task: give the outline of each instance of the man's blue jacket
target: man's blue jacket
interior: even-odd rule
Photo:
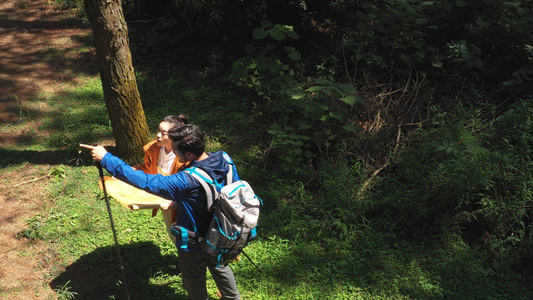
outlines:
[[[180,172],[168,176],[147,174],[139,170],[135,170],[117,157],[107,152],[100,163],[103,167],[115,177],[131,184],[137,187],[156,194],[168,199],[179,202],[178,215],[178,224],[190,231],[195,231],[194,227],[186,213],[190,212],[196,225],[197,233],[201,236],[205,236],[213,215],[207,211],[207,202],[205,192],[200,184],[196,179],[186,172]],[[214,153],[208,153],[209,156],[205,159],[200,161],[193,161],[189,163],[188,168],[196,167],[202,169],[221,185],[225,185],[225,179],[230,167],[233,168],[233,181],[238,181],[239,177],[236,169],[231,159],[225,152],[219,151]],[[189,247],[189,250],[198,251],[198,248]]]

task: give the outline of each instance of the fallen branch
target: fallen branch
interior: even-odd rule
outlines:
[[[358,191],[356,194],[357,199],[360,200],[364,199],[363,195],[366,190],[370,184],[373,179],[383,170],[390,165],[389,164],[388,162],[387,162],[382,165],[375,171],[373,173],[369,178],[367,178],[362,186]],[[352,197],[353,199],[353,194]]]
[[[386,162],[381,165],[378,169],[374,171],[370,177],[366,179],[362,186],[355,194],[356,197],[360,200],[364,199],[363,195],[373,179],[382,171],[389,166],[390,159],[387,159]],[[401,134],[401,129],[402,125],[401,123],[398,127],[396,142],[395,146],[393,150],[392,157],[395,157],[397,154],[397,150],[399,146],[400,142]],[[352,199],[353,197],[355,195],[352,195]]]
[[[44,176],[30,180],[19,183],[12,186],[12,187],[16,187],[24,184],[29,183],[40,180],[44,179],[48,177],[50,177],[50,175],[46,175]]]

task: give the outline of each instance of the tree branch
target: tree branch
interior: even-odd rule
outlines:
[[[44,176],[30,180],[19,183],[12,186],[12,187],[16,187],[24,184],[29,183],[50,177],[50,175],[46,175]]]

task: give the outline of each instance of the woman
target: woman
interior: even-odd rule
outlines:
[[[179,161],[176,157],[172,149],[172,140],[168,135],[168,131],[175,126],[181,126],[189,123],[188,119],[183,115],[176,116],[174,115],[169,115],[160,122],[157,132],[157,138],[143,147],[145,151],[144,163],[135,168],[149,174],[156,174],[169,175],[174,174],[181,170],[185,164]],[[161,210],[167,229],[168,235],[174,244],[176,238],[170,231],[172,224],[176,222],[177,210]],[[152,215],[154,217],[157,213],[158,209],[154,209]]]
[[[175,159],[175,155],[172,149],[172,139],[169,138],[168,131],[175,126],[179,126],[190,123],[184,115],[174,116],[176,115],[169,115],[160,122],[157,132],[157,139],[147,144],[143,147],[145,151],[144,162],[136,168],[148,174],[157,174],[168,175],[173,174],[180,170],[184,165]]]

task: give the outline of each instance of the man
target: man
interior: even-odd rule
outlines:
[[[205,193],[200,183],[193,177],[184,171],[168,176],[146,174],[141,171],[136,171],[121,160],[106,151],[104,147],[81,144],[80,146],[91,150],[92,157],[114,176],[135,186],[161,195],[172,200],[161,208],[167,210],[178,207],[178,224],[190,231],[196,232],[201,236],[205,236],[212,218],[212,213],[208,212]],[[190,299],[204,300],[208,298],[206,286],[206,267],[209,269],[218,287],[223,299],[240,299],[240,294],[238,290],[233,272],[229,266],[218,267],[205,256],[198,247],[192,245],[180,246],[178,238],[179,262],[181,267],[183,283]],[[180,162],[187,163],[190,168],[196,167],[202,169],[221,185],[226,185],[225,178],[229,168],[233,168],[233,180],[238,181],[239,177],[236,169],[228,155],[221,151],[210,153],[205,153],[205,141],[204,134],[197,126],[186,124],[187,125],[173,127],[168,133],[173,141],[173,150]]]

